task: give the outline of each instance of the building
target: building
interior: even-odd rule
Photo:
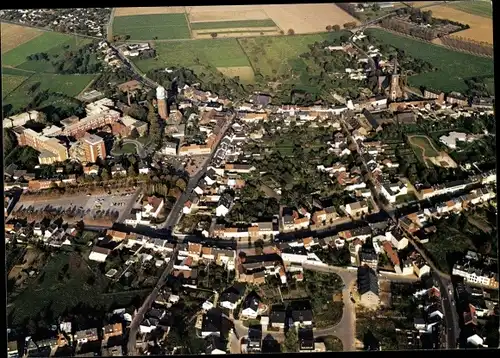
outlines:
[[[86,132],[112,124],[119,121],[120,117],[120,113],[114,110],[108,108],[104,109],[103,106],[90,107],[90,113],[87,117],[80,119],[77,117],[71,117],[61,121],[63,128],[61,135],[66,136],[72,136],[78,139],[84,136]]]
[[[193,145],[188,145],[180,147],[179,151],[179,155],[181,156],[202,155],[210,154],[212,150],[213,149],[209,146],[205,145],[199,145],[191,144]]]
[[[395,203],[398,196],[402,196],[407,194],[408,193],[406,184],[399,182],[395,183],[389,183],[383,184],[382,183],[380,192],[388,201],[388,202],[392,204]]]
[[[357,217],[363,215],[361,214],[366,214],[370,211],[369,210],[367,202],[363,200],[363,201],[356,202],[352,203],[346,205],[346,207],[345,211],[352,217]]]
[[[93,134],[86,133],[82,139],[85,156],[85,162],[95,163],[99,157],[103,160],[106,158],[106,149],[105,144],[103,138]]]
[[[116,323],[114,324],[110,324],[103,327],[103,339],[106,340],[110,338],[110,337],[121,336],[123,333],[123,328],[121,323]]]
[[[151,197],[147,197],[143,204],[142,216],[145,217],[150,217],[157,218],[164,206],[164,200],[161,198],[154,196],[149,196]]]
[[[232,204],[233,200],[232,196],[228,193],[223,193],[225,194],[222,194],[218,202],[216,209],[216,216],[225,216],[228,214]]]
[[[164,120],[168,120],[167,104],[166,97],[166,92],[164,87],[160,86],[156,89],[157,104],[158,110],[158,111],[160,118]]]
[[[85,330],[77,331],[74,336],[75,340],[78,344],[83,344],[89,342],[98,340],[98,333],[97,328],[93,328]]]
[[[20,146],[29,146],[40,152],[39,159],[40,164],[52,164],[56,162],[62,162],[69,159],[67,147],[55,138],[50,138],[38,133],[31,129],[27,129],[23,127],[15,127],[13,131]]]
[[[358,268],[357,277],[357,282],[358,292],[360,296],[360,303],[364,306],[368,308],[373,309],[377,308],[380,303],[379,295],[378,278],[374,270],[365,265]]]
[[[110,254],[111,250],[109,249],[97,246],[94,246],[89,256],[89,260],[100,262],[105,262],[106,258]]]
[[[161,153],[165,155],[177,156],[177,143],[173,142],[165,142],[161,150]]]
[[[499,285],[498,278],[496,273],[484,270],[477,268],[469,261],[464,263],[456,263],[453,267],[452,274],[458,276],[463,277],[466,282],[483,286],[489,288],[498,289]]]
[[[449,135],[444,135],[439,138],[439,141],[451,149],[456,149],[457,147],[457,142],[467,142],[468,140],[468,135],[465,133],[457,132],[453,131],[449,133],[447,134]]]
[[[227,289],[223,292],[222,292],[219,300],[220,302],[220,306],[226,308],[230,310],[234,310],[241,302],[243,298],[245,292],[246,286],[240,283],[236,283]]]

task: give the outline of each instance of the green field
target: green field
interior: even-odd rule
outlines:
[[[459,2],[450,2],[445,5],[464,12],[488,18],[492,18],[492,4],[488,1],[463,1]]]
[[[131,40],[152,40],[156,37],[158,40],[173,39],[186,39],[190,38],[190,33],[188,23],[185,14],[156,14],[152,15],[120,16],[113,19],[113,35],[129,35]]]
[[[428,157],[434,157],[440,154],[434,149],[435,147],[433,144],[431,139],[426,136],[419,135],[409,136],[409,143],[418,155],[423,159],[423,156]]]
[[[135,62],[141,71],[146,72],[153,69],[164,68],[170,66],[182,66],[190,68],[194,70],[202,70],[205,63],[217,67],[231,67],[250,66],[247,57],[239,45],[236,39],[227,38],[229,39],[205,39],[184,41],[172,42],[159,42],[155,44],[156,51],[158,60],[153,59],[139,60]],[[198,64],[196,59],[199,60]]]
[[[23,83],[28,77],[29,76],[21,76],[5,74],[2,74],[2,99],[6,96],[12,91]]]
[[[2,55],[2,65],[15,67],[20,65],[25,62],[27,56],[35,53],[46,52],[52,49],[72,40],[70,35],[54,32],[44,32],[43,34],[9,51]]]
[[[11,104],[14,110],[23,109],[32,99],[34,95],[29,92],[29,89],[36,83],[40,83],[39,90],[48,90],[52,92],[62,93],[68,96],[76,96],[86,87],[95,76],[93,75],[68,75],[46,74],[35,74],[21,84],[17,89],[12,92],[4,99],[3,104]]]
[[[318,42],[330,39],[336,39],[346,33],[342,32],[306,35],[286,36],[274,36],[238,39],[241,46],[248,56],[255,71],[264,75],[272,76],[274,70],[279,76],[287,73],[291,67],[306,67],[302,60],[297,56],[310,51],[308,45]]]
[[[198,22],[190,24],[192,30],[224,29],[235,28],[263,27],[274,27],[277,25],[270,18],[265,20],[253,20],[231,21],[204,22]]]
[[[92,42],[92,40],[83,38],[70,38],[65,42],[53,47],[49,51],[44,51],[50,56],[59,56],[63,54],[67,51],[73,51],[79,48]],[[54,68],[50,61],[26,61],[21,64],[15,67],[17,68],[25,70],[37,72],[41,72],[54,73]]]
[[[480,76],[493,76],[494,70],[494,66],[493,59],[489,59],[460,52],[450,50],[441,46],[428,43],[403,36],[398,35],[378,29],[367,29],[365,33],[375,37],[382,42],[405,51],[405,53],[415,58],[419,58],[429,62],[438,69],[436,71],[412,76],[407,79],[410,86],[417,87],[423,86],[446,92],[468,90],[464,80],[471,77]]]

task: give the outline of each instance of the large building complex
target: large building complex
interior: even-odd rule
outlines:
[[[105,159],[106,157],[106,150],[104,142],[102,138],[93,134],[87,133],[70,147],[70,157],[83,163],[95,163],[98,158]]]
[[[68,136],[72,136],[78,139],[84,136],[87,131],[102,127],[106,125],[110,125],[118,121],[121,117],[120,113],[114,110],[106,109],[99,113],[93,114],[81,119],[74,117],[61,121],[64,127],[60,135]]]
[[[68,151],[65,145],[55,138],[49,138],[31,129],[27,129],[23,127],[17,127],[12,131],[15,133],[19,146],[29,146],[40,152],[39,159],[40,164],[51,164],[55,162],[64,161],[68,159]]]

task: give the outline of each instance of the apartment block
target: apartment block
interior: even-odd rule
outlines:
[[[69,159],[67,147],[55,138],[49,138],[31,129],[27,129],[23,127],[17,127],[13,129],[16,136],[19,146],[29,146],[40,152],[39,159],[40,164],[52,164],[55,162],[61,162]]]

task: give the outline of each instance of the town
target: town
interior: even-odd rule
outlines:
[[[154,78],[131,76],[102,90],[88,89],[78,97],[84,105],[79,113],[55,120],[33,107],[3,119],[6,163],[4,170],[4,197],[8,306],[14,305],[8,320],[8,357],[53,356],[97,356],[352,351],[498,347],[498,287],[495,123],[493,98],[422,88],[419,93],[407,87],[403,73],[408,59],[387,54],[359,30],[351,40],[322,48],[327,54],[348,59],[338,80],[358,83],[375,77],[376,86],[369,96],[352,96],[342,91],[334,94],[330,103],[323,101],[308,105],[284,103],[269,93],[257,90],[246,96],[227,95],[206,89],[185,68],[166,68]],[[96,46],[103,64],[111,71],[134,71],[131,58],[154,59],[156,51],[147,41],[118,45],[102,40]],[[40,295],[39,302],[30,301],[32,295]]]

